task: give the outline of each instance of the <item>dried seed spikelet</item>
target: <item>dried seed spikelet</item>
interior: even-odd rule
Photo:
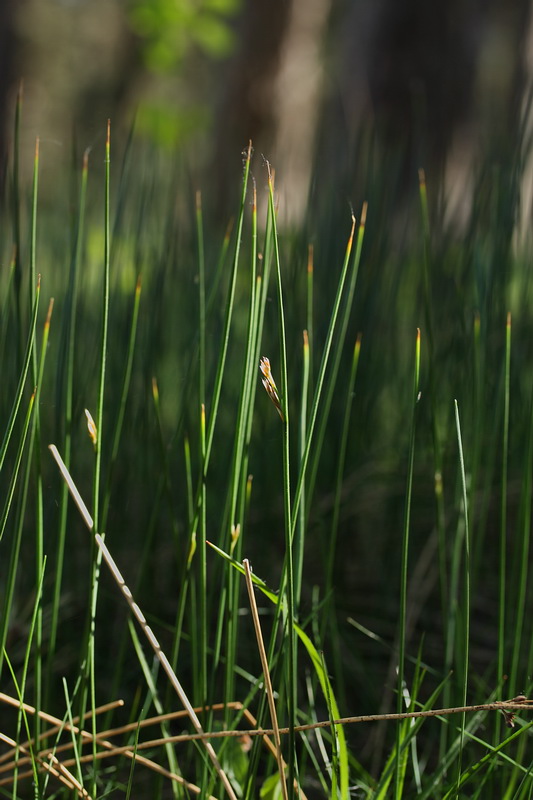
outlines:
[[[89,435],[92,441],[95,448],[97,447],[98,436],[97,435],[97,428],[92,416],[89,411],[85,408],[85,413],[87,420],[87,426]]]
[[[262,382],[264,387],[275,406],[282,420],[285,421],[284,415],[281,406],[276,384],[272,376],[269,359],[266,357],[262,357],[260,363],[260,369],[263,375]]]

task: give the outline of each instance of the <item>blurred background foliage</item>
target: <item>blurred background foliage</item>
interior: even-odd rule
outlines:
[[[487,155],[497,164],[509,156],[521,128],[530,126],[527,111],[533,61],[531,0],[452,0],[429,5],[421,0],[233,0],[0,0],[0,155],[4,177],[9,145],[14,91],[23,78],[25,97],[25,136],[30,142],[37,136],[68,151],[71,129],[76,128],[82,150],[101,139],[106,119],[112,116],[115,130],[127,130],[135,119],[138,133],[169,148],[187,148],[190,163],[216,187],[217,213],[228,214],[226,186],[249,140],[276,165],[284,198],[280,211],[289,221],[302,221],[312,180],[341,186],[336,195],[354,201],[354,182],[368,192],[369,159],[386,171],[388,195],[402,201],[407,187],[416,186],[416,169],[421,166],[442,186],[450,215],[465,224],[474,192],[473,165]],[[530,172],[525,173],[524,184],[531,185]]]

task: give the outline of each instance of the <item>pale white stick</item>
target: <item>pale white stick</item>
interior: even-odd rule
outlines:
[[[134,600],[131,592],[127,585],[100,534],[93,531],[97,545],[101,552],[103,557],[138,623],[147,638],[185,709],[198,735],[204,734],[201,724],[172,667],[153,632],[149,626],[143,613]],[[88,528],[93,530],[93,520],[74,482],[55,445],[51,444],[49,448],[56,462],[74,500]],[[214,749],[208,740],[204,739],[204,746],[231,800],[237,800],[236,796],[229,780],[219,762]]]

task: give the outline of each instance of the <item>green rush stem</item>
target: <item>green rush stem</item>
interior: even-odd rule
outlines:
[[[423,283],[426,323],[428,392],[431,412],[431,431],[433,450],[434,491],[438,548],[439,576],[442,620],[445,637],[446,664],[451,660],[453,619],[450,614],[450,606],[453,601],[450,595],[447,562],[448,541],[446,536],[441,438],[439,432],[437,414],[437,378],[435,372],[435,339],[434,304],[432,300],[431,268],[432,263],[431,231],[430,226],[426,179],[424,170],[419,168],[419,191],[423,238]],[[441,761],[447,748],[448,726],[441,726],[439,757]],[[444,689],[444,695],[449,701],[450,693],[449,682]],[[452,574],[452,585],[456,579]]]
[[[13,500],[16,485],[22,461],[26,439],[32,417],[32,412],[36,394],[35,389],[30,398],[25,419],[23,426],[22,432],[19,438],[15,460],[11,470],[9,486],[6,496],[2,513],[0,520],[0,542],[5,532],[7,521]],[[0,642],[2,642],[5,631],[2,626],[5,620],[0,617]],[[2,661],[2,654],[0,650],[0,665]]]
[[[176,544],[178,543],[178,522],[174,513],[173,500],[173,492],[171,480],[168,453],[168,449],[165,443],[161,414],[159,388],[156,378],[152,376],[152,394],[153,404],[156,420],[157,434],[160,456],[160,464],[162,465],[164,493],[168,504],[168,510],[170,515],[172,530]],[[193,537],[196,544],[196,530]]]
[[[464,639],[463,684],[462,705],[466,706],[468,686],[469,654],[470,626],[470,537],[468,515],[468,500],[465,467],[460,422],[458,403],[455,399],[455,416],[458,444],[461,475],[463,507],[464,511],[465,539],[464,578],[464,602],[463,606],[464,618]],[[462,756],[464,743],[466,716],[465,712],[461,716],[460,739],[458,763],[457,786],[455,790],[459,791],[462,765]]]
[[[157,714],[163,716],[167,705],[163,705],[159,695],[154,673],[156,672],[154,668],[150,669],[147,657],[144,651],[134,624],[131,618],[128,621],[128,627],[129,635],[146,682],[151,699]],[[170,741],[165,744],[165,750],[170,770],[177,775],[181,775],[181,771],[177,760],[177,755]],[[161,721],[161,732],[164,738],[168,738],[172,735],[169,723]],[[173,785],[173,794],[175,798],[182,798],[183,794],[178,785]],[[140,729],[140,720],[137,728]]]
[[[348,326],[361,256],[366,222],[367,206],[366,201],[363,205],[352,266],[350,280],[340,326],[338,338],[332,357],[333,361],[327,386],[325,388],[326,393],[317,432],[310,478],[308,482],[308,504],[313,494],[318,468],[318,463],[323,444],[329,413],[334,396],[337,378],[340,367],[344,343]],[[331,348],[351,255],[356,220],[352,217],[352,226],[346,249],[345,256],[332,313],[316,386],[312,407],[305,451],[301,466],[294,499],[293,514],[297,513],[300,501],[301,484],[304,479],[308,464],[321,395],[324,389],[326,370],[328,366]]]
[[[34,795],[37,800],[41,797],[40,790],[39,775],[37,767],[37,762],[34,751],[34,743],[40,741],[31,737],[24,701],[30,656],[38,617],[42,603],[42,593],[46,562],[45,556],[41,566],[41,571],[37,576],[37,588],[34,608],[26,645],[21,679],[19,685],[11,663],[5,653],[6,660],[14,683],[20,704],[17,722],[16,743],[17,753],[16,760],[18,760],[18,749],[20,741],[20,728],[23,720],[27,736],[34,782]],[[16,776],[14,786],[14,797],[16,797]]]
[[[35,456],[35,445],[38,428],[38,423],[35,411],[32,416],[32,409],[36,408],[39,401],[47,349],[51,315],[54,302],[51,299],[44,327],[40,358],[37,371],[37,381],[36,390],[30,401],[18,459],[22,454],[22,450],[31,418],[31,424],[28,443],[28,454],[23,477],[21,492],[18,503],[16,529],[11,554],[8,584],[6,588],[2,620],[2,653],[3,655],[7,632],[7,625],[9,620],[13,597],[15,579],[19,558],[21,542],[31,475],[32,460]],[[40,594],[38,604],[36,608],[35,647],[42,647],[39,628],[42,612]],[[37,568],[37,582],[42,575],[45,557],[42,551],[36,555]],[[34,703],[37,710],[41,710],[41,686],[40,681],[35,690],[36,695]],[[40,655],[37,653],[35,675],[40,678]],[[40,734],[40,725],[34,721],[34,734]],[[37,546],[43,541],[37,537]],[[41,554],[41,561],[37,560]]]
[[[532,394],[529,413],[530,417],[528,436],[525,454],[526,463],[523,469],[523,484],[521,506],[521,542],[516,542],[516,553],[518,560],[518,584],[513,623],[514,634],[512,658],[508,684],[510,694],[515,694],[517,684],[519,665],[523,639],[523,631],[529,569],[529,544],[531,529],[532,463],[533,439],[533,394]]]
[[[479,509],[480,503],[474,503],[478,493],[479,469],[482,447],[482,440],[484,428],[484,412],[482,399],[485,393],[481,335],[481,318],[477,311],[474,317],[474,409],[473,430],[474,434],[472,450],[469,491],[469,521],[473,545],[472,560],[472,575],[475,581],[479,571],[480,562],[483,558],[482,546],[484,541],[482,535],[476,536],[475,531],[481,527],[479,523]]]
[[[20,125],[22,109],[23,85],[21,80],[18,88],[15,108],[14,131],[13,180],[13,238],[15,251],[14,256],[15,261],[14,272],[14,281],[17,327],[18,331],[22,331],[21,316],[21,295],[22,273],[21,261],[20,206]],[[22,343],[19,339],[18,343],[19,355]]]
[[[141,279],[139,275],[135,288],[130,331],[128,342],[127,357],[117,418],[113,428],[113,436],[105,495],[101,521],[101,527],[105,530],[111,497],[111,481],[118,454],[119,447],[123,426],[132,372],[138,323],[140,301],[141,295]]]
[[[104,207],[104,268],[102,302],[102,321],[100,351],[100,373],[99,377],[96,421],[97,437],[95,452],[93,487],[93,525],[95,533],[102,533],[100,526],[100,510],[99,506],[101,474],[102,470],[101,462],[103,439],[103,420],[107,357],[109,314],[110,274],[110,123],[108,119],[105,152]],[[92,746],[93,760],[93,778],[91,795],[96,794],[96,761],[97,753],[96,734],[97,728],[95,710],[96,706],[95,665],[95,624],[102,553],[100,549],[95,552],[93,547],[94,560],[93,564],[88,639],[87,671],[90,683],[93,738]]]
[[[185,435],[183,444],[184,448],[184,461],[186,478],[187,494],[187,510],[189,529],[192,525],[194,512],[193,487],[192,472],[191,455],[189,437]]]
[[[230,220],[227,227],[218,259],[214,277],[207,297],[206,306],[206,314],[208,317],[217,296],[217,292],[223,272],[229,247],[234,220]]]
[[[254,360],[255,364],[259,363],[261,347],[261,334],[263,330],[266,307],[268,296],[272,258],[272,224],[269,203],[265,229],[263,255],[263,275],[257,277],[257,292],[260,299],[257,310],[258,320],[256,327],[256,346]],[[259,763],[260,749],[259,743],[255,743],[253,747],[252,752],[244,797],[248,800],[254,799],[255,779]],[[281,608],[277,605],[272,628],[267,656],[269,665],[272,666],[276,653],[277,639],[281,617]],[[260,692],[258,707],[256,716],[258,725],[262,725],[267,711],[267,700],[265,692]],[[247,445],[249,445],[252,429],[252,419],[250,415],[247,436]],[[257,384],[255,381],[252,385],[252,397],[255,393]]]
[[[77,779],[80,785],[83,786],[83,773],[80,758],[80,750],[74,734],[74,722],[72,714],[72,699],[69,692],[67,682],[64,676],[62,680],[66,709],[66,720],[70,729],[74,758],[76,766]]]
[[[404,697],[403,689],[404,685],[406,638],[407,606],[407,586],[411,509],[415,446],[416,422],[419,386],[421,338],[419,328],[416,337],[413,383],[408,460],[406,484],[401,556],[400,579],[399,637],[397,700],[397,713],[402,713]],[[401,723],[396,726],[396,755],[395,782],[395,798],[401,798],[401,765],[400,752],[402,736]]]
[[[222,346],[217,366],[211,411],[207,428],[205,469],[207,470],[210,457],[219,402],[228,348],[237,277],[245,207],[252,148],[250,142],[247,152],[244,168],[240,206],[236,235],[236,241],[231,280],[227,303],[222,340]]]
[[[198,283],[199,305],[199,404],[205,404],[206,398],[206,309],[205,276],[204,238],[203,229],[203,218],[202,209],[201,194],[198,190],[196,193],[196,224],[198,255],[198,273],[199,279]]]
[[[5,287],[4,298],[0,312],[1,316],[0,331],[0,358],[5,364],[6,354],[6,343],[9,326],[10,316],[10,306],[12,302],[12,292],[13,288],[16,263],[16,256],[15,247],[13,246],[9,269],[9,275],[7,283]],[[12,346],[12,341],[10,341],[10,349]]]
[[[447,576],[445,522],[441,447],[437,421],[437,398],[434,354],[435,350],[434,321],[431,280],[431,240],[426,180],[424,170],[419,169],[419,189],[423,234],[423,276],[427,334],[428,376],[434,463],[435,496],[439,550],[440,589],[441,593],[443,622],[448,618],[448,580]]]
[[[515,739],[519,738],[523,739],[525,734],[533,727],[533,722],[529,722],[504,739],[500,744],[495,747],[490,747],[487,753],[474,764],[467,768],[461,776],[459,781],[455,788],[446,793],[443,800],[448,800],[452,795],[454,791],[457,792],[474,774],[482,769],[484,765],[489,763],[498,753],[503,751]]]
[[[302,485],[300,508],[298,512],[294,538],[295,582],[295,609],[297,613],[300,603],[303,569],[306,515],[306,504],[305,481]],[[299,419],[298,457],[300,466],[304,457],[307,427],[307,406],[310,370],[310,350],[307,330],[303,331],[303,363],[301,393],[301,403]]]
[[[75,241],[70,270],[68,294],[66,330],[66,367],[64,397],[64,407],[65,429],[63,445],[65,465],[70,469],[72,441],[73,395],[75,351],[77,316],[77,300],[85,214],[88,173],[88,151],[84,152],[81,179],[78,221]],[[49,650],[47,690],[49,691],[56,644],[64,563],[67,520],[68,514],[68,488],[63,481],[61,487],[60,512],[56,563],[54,570],[54,580],[51,625]]]
[[[33,455],[36,475],[36,516],[35,523],[36,545],[35,551],[37,580],[42,572],[44,556],[43,527],[43,491],[40,452],[40,426],[39,401],[46,350],[42,350],[40,364],[38,364],[36,348],[33,348],[33,358],[32,363],[33,383],[37,388],[30,440],[30,451]],[[36,265],[37,215],[39,178],[39,140],[37,137],[35,148],[32,191],[30,250],[30,285],[29,307],[32,308],[35,302],[35,289],[37,280]],[[42,705],[42,603],[39,602],[36,615],[35,636],[35,706],[38,712]],[[50,301],[43,337],[43,349],[47,345],[50,321],[54,301]],[[40,734],[41,724],[40,715],[36,713],[34,719],[34,734],[37,741]]]
[[[242,235],[247,189],[252,149],[250,141],[247,151],[243,175],[239,214],[236,233],[236,240],[230,284],[226,305],[221,347],[218,360],[209,419],[207,425],[205,456],[202,466],[203,471],[198,484],[195,502],[195,513],[191,529],[193,536],[196,531],[200,513],[200,506],[203,482],[205,481],[209,464],[224,374],[229,343],[231,325],[232,321]]]
[[[358,334],[354,348],[342,427],[335,487],[335,494],[330,537],[327,543],[327,548],[325,578],[325,602],[330,605],[333,591],[333,577],[341,504],[342,482],[345,466],[352,406],[354,394],[354,389],[358,366],[361,346],[361,334]],[[329,614],[325,611],[322,618],[321,635],[322,643],[324,644],[328,622]]]
[[[102,302],[102,323],[100,349],[100,371],[98,389],[96,424],[97,430],[97,442],[95,450],[95,460],[93,494],[93,510],[94,528],[96,532],[100,532],[99,501],[101,473],[101,461],[103,438],[103,418],[107,355],[109,315],[110,271],[110,124],[108,120],[105,154],[104,220],[104,268]]]
[[[355,227],[355,219],[352,215],[352,225],[347,245],[333,309],[331,316],[310,416],[305,448],[301,461],[293,504],[293,526],[297,518],[306,475],[316,421],[326,373],[339,311],[351,256]],[[312,496],[318,465],[318,458],[324,438],[326,424],[332,400],[348,323],[350,310],[354,292],[362,250],[366,220],[367,203],[363,206],[353,262],[352,273],[339,336],[334,356],[334,362],[330,377],[318,432],[314,461],[309,482],[308,497]],[[285,576],[283,572],[280,591],[283,591]],[[292,543],[294,535],[294,526],[290,535]]]
[[[255,180],[253,180],[252,221],[251,253],[250,258],[250,298],[248,314],[245,357],[239,397],[231,471],[229,515],[230,535],[238,530],[239,534],[235,543],[230,542],[230,548],[236,546],[236,558],[240,560],[242,552],[242,536],[244,528],[242,513],[238,513],[239,499],[245,496],[247,475],[243,468],[245,453],[249,444],[248,433],[253,412],[253,405],[251,400],[255,395],[252,389],[256,375],[256,365],[255,352],[257,336],[256,328],[259,297],[256,278],[257,268],[257,196]],[[226,665],[224,685],[224,699],[226,703],[234,699],[234,675],[237,647],[239,597],[241,582],[231,568],[226,571],[228,605],[227,626]],[[227,709],[225,723],[230,724]],[[240,502],[241,512],[244,504]],[[223,539],[227,537],[227,530]]]
[[[35,148],[33,176],[32,191],[31,222],[30,247],[30,308],[32,308],[35,300],[35,286],[37,281],[36,268],[36,246],[37,224],[37,210],[38,192],[39,170],[39,138],[37,138]],[[37,371],[37,357],[34,350],[34,370]]]
[[[307,288],[306,319],[306,326],[309,349],[309,390],[312,391],[313,379],[313,366],[314,344],[314,318],[313,307],[314,303],[313,299],[314,289],[314,249],[312,245],[309,245],[308,250],[307,275],[306,288]]]
[[[40,276],[37,281],[33,306],[32,316],[23,363],[15,396],[4,436],[0,450],[0,472],[3,467],[7,451],[12,435],[15,423],[23,395],[30,364],[35,346],[36,340],[35,336],[41,289]]]
[[[22,492],[22,498],[18,500],[14,535],[12,541],[10,558],[6,582],[3,592],[2,612],[0,616],[0,675],[2,670],[15,587],[22,537],[22,532],[26,503],[27,481],[24,477]],[[31,395],[22,432],[20,438],[11,482],[2,517],[1,535],[4,531],[9,511],[12,503],[16,479],[19,471],[27,435],[32,418],[35,396],[35,392]]]
[[[199,569],[198,591],[199,595],[200,641],[199,697],[201,706],[207,705],[207,607],[206,603],[207,587],[206,544],[206,485],[204,480],[202,484],[202,493],[200,514],[198,559]],[[200,440],[202,472],[205,476],[204,467],[206,448],[206,428],[205,405],[202,403],[200,422]]]
[[[278,301],[282,406],[284,417],[283,428],[283,497],[284,509],[286,584],[287,622],[286,634],[288,642],[288,661],[287,694],[289,728],[288,751],[288,792],[289,800],[294,796],[295,752],[295,737],[294,730],[296,710],[296,635],[294,629],[294,593],[295,587],[293,565],[293,523],[291,513],[290,474],[290,427],[288,385],[287,350],[279,244],[277,233],[273,180],[269,164],[268,166],[269,206],[272,225],[272,236],[276,274]]]
[[[506,333],[504,387],[504,407],[502,433],[502,457],[501,468],[502,472],[500,501],[501,505],[500,512],[500,543],[499,566],[499,602],[498,625],[498,667],[497,678],[499,682],[503,681],[505,670],[505,655],[506,637],[505,633],[506,613],[506,580],[507,558],[507,491],[508,469],[510,399],[510,369],[511,347],[511,316],[510,311],[507,315],[506,328]],[[498,717],[497,732],[498,740],[501,725],[501,721]]]

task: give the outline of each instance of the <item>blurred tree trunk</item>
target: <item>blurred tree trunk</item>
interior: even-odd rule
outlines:
[[[281,51],[289,23],[292,0],[246,0],[240,23],[239,45],[228,74],[215,128],[215,155],[217,176],[223,190],[233,181],[235,158],[246,146],[251,139],[255,148],[267,155],[274,137],[275,117],[275,84],[280,64]]]
[[[278,173],[277,186],[281,198],[280,219],[286,223],[302,223],[308,203],[309,186],[314,165],[316,135],[323,98],[325,71],[324,51],[328,21],[331,10],[331,0],[293,0],[292,11],[281,55],[279,72],[276,78],[275,95],[276,128],[271,157]]]
[[[270,160],[277,173],[276,184],[281,196],[280,218],[285,221],[300,222],[307,203],[308,188],[313,163],[315,138],[321,105],[324,62],[322,51],[332,0],[247,0],[241,24],[240,48],[233,61],[216,127],[215,160],[219,185],[218,198],[225,198],[224,187],[230,182],[236,159],[231,158],[241,151],[251,138],[255,150]],[[222,201],[219,211],[227,213]]]
[[[507,209],[501,209],[498,224],[512,230],[515,223],[514,212],[519,201],[519,187],[510,173],[515,169],[517,153],[523,144],[524,126],[524,111],[531,89],[532,70],[528,67],[528,34],[531,18],[531,0],[492,0],[471,22],[473,30],[477,33],[472,87],[466,108],[452,129],[445,155],[445,193],[448,203],[447,216],[460,225],[464,225],[469,216],[475,190],[475,168],[483,161],[492,164],[508,184],[505,194]]]
[[[346,195],[358,203],[364,187],[383,185],[378,214],[386,213],[386,207],[407,207],[405,200],[410,191],[416,193],[418,167],[425,167],[431,187],[444,187],[447,216],[464,225],[468,218],[474,190],[474,167],[491,159],[502,166],[516,150],[521,128],[522,110],[532,76],[527,66],[526,42],[532,0],[458,0],[429,4],[423,0],[376,0],[371,5],[365,0],[351,0],[336,4],[329,32],[330,48],[328,71],[336,77],[327,87],[322,110],[315,165],[316,205],[324,195],[330,208],[333,189],[345,204]]]
[[[530,237],[533,224],[533,87],[533,8],[530,14],[524,41],[524,68],[525,74],[524,81],[525,87],[522,105],[525,144],[524,153],[524,167],[522,177],[520,215],[518,233],[518,240],[522,243],[525,239]]]

